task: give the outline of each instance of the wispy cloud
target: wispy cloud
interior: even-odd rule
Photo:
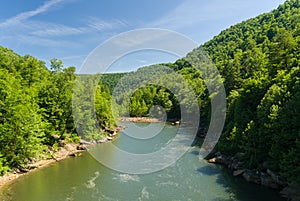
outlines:
[[[59,24],[50,23],[32,22],[30,27],[34,29],[29,33],[32,35],[42,37],[61,36],[74,35],[83,34],[89,31],[87,27],[72,27]]]
[[[0,23],[0,33],[2,37],[7,36],[7,41],[19,41],[18,44],[38,44],[42,46],[50,46],[54,47],[61,46],[60,44],[71,43],[76,43],[73,41],[69,41],[66,36],[81,35],[85,35],[100,31],[102,32],[110,30],[115,30],[129,25],[125,20],[107,20],[105,21],[101,19],[93,17],[88,17],[85,19],[80,19],[76,23],[80,25],[75,24],[71,26],[62,24],[47,22],[49,21],[41,21],[35,20],[39,18],[31,19],[34,17],[49,11],[58,6],[67,3],[75,1],[73,0],[50,0],[45,2],[42,6],[32,10],[20,13]],[[42,41],[44,43],[39,43]]]
[[[77,35],[90,33],[100,31],[105,31],[122,28],[122,27],[129,26],[127,22],[123,20],[115,20],[105,21],[100,19],[94,18],[89,18],[83,22],[85,22],[85,26],[73,27],[67,26],[59,24],[50,23],[42,22],[27,22],[27,28],[33,30],[29,33],[32,35],[42,37],[55,37],[64,36]]]
[[[229,0],[226,4],[222,3],[223,0],[200,1],[186,0],[164,16],[146,25],[148,27],[155,27],[166,28],[176,30],[189,26],[194,26],[202,22],[206,22],[210,20],[219,19],[229,15],[233,15],[237,9],[241,9],[244,5],[242,1],[238,0]]]
[[[64,1],[65,0],[52,0],[48,1],[43,5],[34,10],[21,13],[13,17],[8,19],[1,23],[0,22],[0,27],[11,26],[11,25],[15,25],[22,22],[23,21],[28,19],[39,14],[43,13],[47,11],[52,7],[53,7],[58,4]]]
[[[105,21],[101,19],[93,17],[90,17],[86,22],[88,26],[88,27],[101,31],[107,29],[113,29],[122,27],[129,26],[129,23],[127,21],[123,20],[115,20]]]

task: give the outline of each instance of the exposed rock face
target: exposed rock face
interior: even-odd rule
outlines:
[[[223,164],[221,165],[225,164],[226,158],[222,156],[219,156],[212,158],[207,161],[210,163]]]
[[[286,187],[288,184],[287,180],[284,178],[280,176],[272,171],[268,169],[267,170],[267,174],[271,176],[274,181],[276,181],[277,184],[282,187]]]
[[[239,160],[245,155],[242,153],[238,153],[233,157],[232,157],[220,154],[222,153],[216,152],[212,158],[207,161],[210,163],[214,163],[223,165],[227,167],[231,170],[233,171],[233,175],[235,176],[239,176],[241,175],[249,182],[255,183],[264,186],[275,189],[282,189],[288,185],[287,181],[276,173],[270,170],[268,170],[265,172],[256,171],[247,169],[244,169],[244,163],[240,161]]]
[[[282,187],[270,176],[266,174],[264,174],[262,173],[260,177],[261,181],[261,185],[264,186],[275,189],[281,189]]]
[[[76,149],[79,150],[87,150],[87,146],[85,144],[81,144],[77,146]]]
[[[258,173],[256,172],[255,174],[253,171],[246,169],[248,170],[245,170],[242,176],[244,177],[246,181],[258,184],[261,184],[261,179]]]
[[[243,174],[245,171],[246,170],[235,170],[233,173],[234,176],[238,176]]]

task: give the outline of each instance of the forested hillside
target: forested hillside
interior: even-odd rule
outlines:
[[[223,78],[227,94],[228,106],[226,124],[222,138],[218,145],[218,150],[224,153],[233,154],[240,152],[245,153],[244,160],[248,168],[263,170],[269,168],[280,173],[292,180],[300,182],[300,112],[300,6],[299,0],[288,0],[276,10],[233,26],[200,47],[208,52],[218,68]],[[189,54],[196,57],[198,49]]]
[[[199,72],[194,69],[188,61],[196,62],[203,49],[207,52],[218,68],[224,82],[228,102],[226,124],[221,139],[216,148],[223,153],[233,155],[239,152],[244,153],[242,160],[245,162],[245,168],[249,168],[261,170],[271,169],[278,172],[290,180],[300,182],[300,100],[300,4],[298,0],[288,0],[274,11],[264,14],[231,27],[190,53],[184,58],[180,59],[173,64],[163,64],[184,76],[193,88],[198,99],[201,110],[201,122],[209,124],[210,106],[206,88]],[[156,104],[163,106],[170,118],[180,118],[176,96],[166,89],[158,85],[152,85],[136,91],[130,99],[130,116],[147,116],[151,107]],[[175,85],[177,80],[168,80],[168,76],[163,73],[153,71],[160,79]],[[143,80],[143,74],[138,71],[130,74],[134,75]],[[122,105],[123,98],[119,98]]]
[[[58,140],[66,140],[66,142],[78,141],[79,139],[76,133],[72,113],[72,95],[74,82],[76,77],[75,72],[75,67],[64,68],[62,62],[56,59],[51,59],[51,70],[47,69],[44,62],[28,55],[20,56],[8,49],[0,47],[0,175],[13,168],[20,168],[24,166],[29,162],[49,153],[48,151],[49,147],[58,148]],[[112,126],[114,126],[112,115],[108,111],[106,102],[109,102],[109,91],[104,93],[108,89],[103,85],[99,85],[95,98],[96,102],[96,114],[102,128]]]
[[[102,84],[107,85],[111,93],[113,93],[113,91],[117,84],[120,79],[125,75],[127,74],[125,73],[109,73],[105,74],[102,74],[101,76],[101,80]]]
[[[227,96],[227,114],[225,128],[216,149],[226,154],[233,155],[237,153],[243,153],[243,159],[246,168],[262,170],[271,169],[286,177],[291,181],[300,181],[300,70],[300,4],[298,0],[288,0],[277,9],[271,12],[243,22],[223,31],[219,35],[172,64],[163,64],[171,70],[158,70],[157,66],[146,67],[131,73],[123,74],[102,75],[102,84],[100,83],[95,94],[95,110],[97,121],[102,129],[113,127],[115,123],[110,110],[110,94],[120,79],[120,83],[115,92],[118,108],[121,115],[126,115],[126,105],[129,105],[129,116],[148,116],[151,108],[155,105],[159,105],[163,107],[169,119],[180,119],[180,110],[178,97],[169,89],[182,83],[170,76],[177,73],[184,77],[195,93],[201,110],[201,123],[208,125],[210,118],[210,101],[206,87],[201,74],[188,61],[197,62],[202,50],[207,52],[217,67],[224,82]],[[61,61],[55,59],[51,60],[51,70],[46,69],[44,62],[38,60],[28,55],[20,56],[8,49],[0,47],[0,174],[14,167],[20,167],[41,154],[47,152],[47,146],[57,146],[57,139],[53,135],[58,135],[60,139],[78,140],[76,133],[72,111],[72,92],[76,76],[74,67],[64,68]],[[146,79],[149,74],[157,77],[157,84],[150,85],[134,90],[140,80]],[[79,119],[93,127],[95,122],[89,122],[83,114]],[[188,97],[184,97],[181,101],[188,103]],[[186,88],[181,88],[183,95]],[[90,133],[89,129],[81,132]],[[121,79],[126,74],[127,79]]]

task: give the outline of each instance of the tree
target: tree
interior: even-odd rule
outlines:
[[[23,165],[31,158],[39,155],[43,150],[42,142],[44,138],[44,130],[45,128],[40,114],[39,113],[39,108],[32,97],[31,92],[27,89],[22,87],[18,79],[16,79],[6,71],[2,70],[0,73],[2,78],[0,88],[1,99],[0,134],[1,132],[0,141],[0,148],[1,152],[5,157],[5,163],[11,167]]]
[[[51,71],[55,73],[62,72],[64,67],[63,68],[63,63],[62,61],[57,59],[58,58],[54,58],[50,60],[51,65],[50,66]]]

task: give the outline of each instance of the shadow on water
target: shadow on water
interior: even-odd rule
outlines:
[[[204,166],[200,168],[199,168],[196,170],[197,172],[205,175],[212,176],[220,174],[220,171],[218,167],[211,165],[206,165],[208,166]]]
[[[199,155],[200,152],[195,150],[195,151],[188,152],[191,154],[196,156],[200,156]]]
[[[285,199],[281,197],[280,196],[279,191],[262,186],[252,183],[247,182],[242,176],[239,176],[235,177],[232,175],[232,171],[222,166],[216,165],[219,166],[219,167],[223,174],[219,176],[218,177],[216,181],[219,184],[224,186],[230,194],[234,195],[235,200],[252,201],[264,201],[268,200],[277,201],[284,201]]]
[[[213,201],[234,201],[231,199],[227,199],[221,198],[217,198],[212,200]]]
[[[217,198],[212,201],[238,201],[240,200],[245,201],[270,201],[268,200],[277,201],[284,201],[285,199],[280,197],[279,192],[275,190],[245,181],[241,176],[237,177],[233,176],[231,171],[219,165],[209,164],[205,166],[197,169],[196,170],[197,173],[209,176],[216,176],[216,182],[224,188],[229,193],[230,197],[229,199],[221,198]]]
[[[222,165],[212,164],[206,163],[208,164],[195,170],[199,174],[210,176],[216,176],[216,183],[222,186],[230,195],[230,199],[221,198],[217,198],[212,201],[240,201],[238,200],[247,201],[287,201],[279,195],[279,191],[248,182],[241,176],[234,177],[232,171]],[[204,139],[196,137],[193,143],[194,146],[200,148]],[[194,150],[189,153],[198,157],[199,151]]]

